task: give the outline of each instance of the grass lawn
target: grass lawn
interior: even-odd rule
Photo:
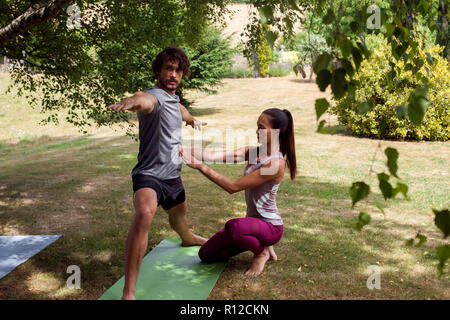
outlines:
[[[294,182],[290,180],[287,171],[278,193],[277,203],[285,225],[283,238],[275,247],[280,261],[267,263],[264,273],[259,278],[249,278],[243,275],[253,255],[245,253],[232,258],[208,299],[450,299],[449,276],[437,277],[435,246],[445,243],[440,232],[434,225],[432,208],[443,209],[449,206],[450,143],[381,141],[382,150],[377,150],[379,140],[355,138],[344,133],[330,134],[316,133],[314,99],[330,95],[320,92],[315,84],[307,83],[292,76],[283,78],[225,80],[216,95],[190,94],[196,99],[193,114],[208,123],[203,132],[205,140],[213,146],[220,147],[213,135],[219,130],[235,129],[256,131],[256,119],[264,109],[272,107],[288,108],[292,113],[295,123],[298,177]],[[63,121],[60,126],[40,126],[36,124],[44,117],[28,106],[25,100],[4,92],[9,80],[6,74],[0,75],[0,235],[63,234],[60,239],[0,280],[0,299],[96,299],[123,275],[126,237],[134,215],[130,172],[136,162],[138,143],[110,128],[91,129],[85,136]],[[231,218],[245,216],[244,192],[229,195],[199,173],[185,166],[182,175],[187,197],[189,223],[194,232],[205,237],[211,236]],[[352,210],[349,188],[353,181],[362,180],[368,182],[373,155],[377,151],[373,168],[376,173],[387,170],[383,151],[388,146],[396,148],[400,153],[398,174],[409,187],[410,202],[400,198],[384,203],[374,175],[370,178],[372,193],[368,201],[361,202]],[[149,250],[167,236],[177,236],[170,228],[165,212],[159,207],[149,233]],[[369,290],[366,286],[369,265],[377,265],[382,269],[380,290]],[[68,265],[78,265],[81,269],[81,290],[66,288]],[[214,170],[236,179],[241,176],[245,165],[212,164]],[[372,215],[372,222],[359,233],[353,228],[362,209]],[[405,247],[405,237],[414,237],[419,230],[429,240],[421,247]],[[193,128],[184,127],[183,134],[186,143],[193,138]],[[376,207],[377,202],[386,207],[384,216]],[[337,122],[331,117],[325,116],[333,126]],[[238,139],[239,146],[246,142]]]

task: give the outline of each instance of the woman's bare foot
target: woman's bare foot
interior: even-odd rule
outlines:
[[[263,270],[266,262],[270,259],[270,255],[268,247],[264,247],[264,249],[262,253],[258,255],[255,255],[253,259],[250,267],[245,273],[245,275],[253,276],[257,276],[262,273]]]
[[[122,300],[136,300],[134,295],[125,295],[125,293],[122,297]]]
[[[190,238],[182,240],[181,246],[200,246],[204,244],[208,239],[192,234],[192,235]]]
[[[277,261],[277,256],[274,250],[273,246],[269,246],[268,248],[270,256],[270,260],[275,261]]]

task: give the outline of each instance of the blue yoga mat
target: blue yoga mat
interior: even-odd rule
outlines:
[[[0,279],[12,271],[16,267],[26,261],[30,258],[61,237],[61,235],[32,235],[30,236],[0,236]]]
[[[228,262],[208,264],[202,263],[198,255],[200,246],[184,247],[181,246],[181,240],[177,238],[166,238],[144,257],[137,280],[135,296],[137,300],[202,300],[207,299],[216,282]],[[124,285],[124,276],[109,289],[98,299],[101,300],[112,300],[121,299]]]

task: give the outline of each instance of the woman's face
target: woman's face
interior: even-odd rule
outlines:
[[[258,119],[257,124],[257,130],[256,130],[258,141],[259,143],[264,144],[271,145],[271,138],[272,134],[277,134],[279,133],[279,129],[272,129],[269,119],[270,115],[269,117],[267,114],[262,113]],[[273,133],[271,132],[274,131]]]

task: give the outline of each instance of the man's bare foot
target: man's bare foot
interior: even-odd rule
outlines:
[[[125,293],[122,297],[122,300],[136,300],[135,296],[133,295],[125,295]]]
[[[188,239],[183,239],[181,245],[182,246],[200,246],[204,244],[208,239],[192,234],[192,237]]]
[[[270,260],[275,261],[277,261],[277,256],[274,250],[273,246],[269,246],[268,248],[270,256]]]
[[[245,275],[253,276],[257,276],[262,273],[263,270],[266,262],[270,259],[270,255],[268,247],[264,247],[264,249],[262,253],[258,255],[255,255],[253,259],[250,267],[245,273]]]

